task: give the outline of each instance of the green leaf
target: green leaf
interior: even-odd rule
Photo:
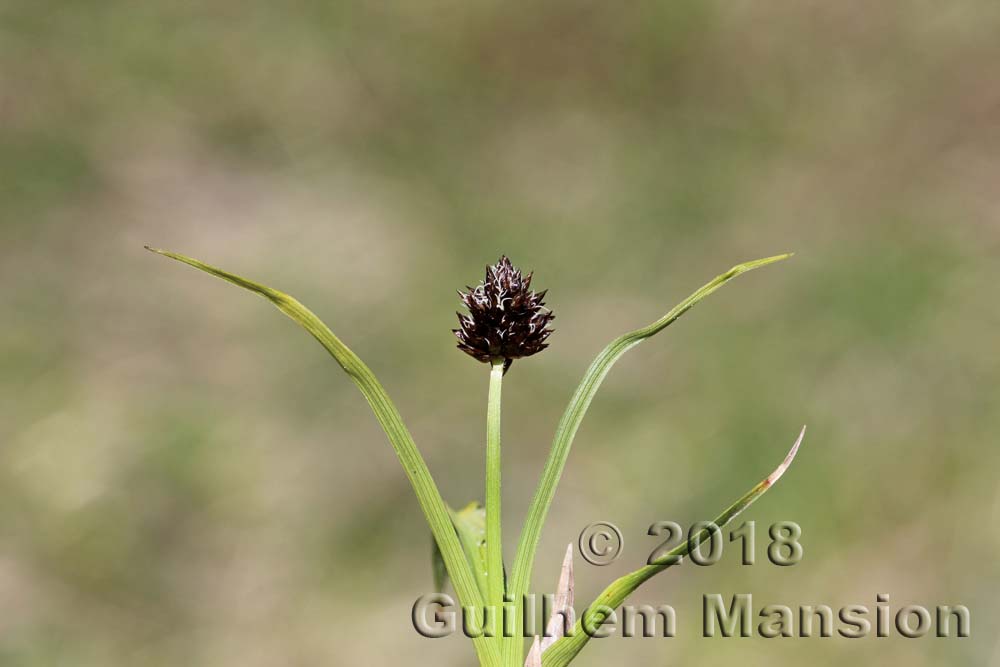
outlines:
[[[439,593],[443,592],[448,582],[448,577],[447,568],[440,550],[432,535],[431,543],[432,547],[431,561],[432,565],[432,573],[435,591]]]
[[[452,511],[452,518],[460,541],[466,554],[470,566],[485,599],[487,587],[486,510],[479,502],[474,501],[459,511]]]
[[[519,542],[513,567],[509,595],[519,601],[528,592],[534,559],[542,528],[576,433],[596,392],[613,365],[624,353],[644,340],[658,333],[675,321],[695,305],[732,279],[744,273],[788,258],[792,254],[785,254],[740,264],[717,277],[694,292],[660,319],[645,327],[623,335],[611,342],[593,361],[570,401],[557,427],[548,459],[543,470],[540,482],[531,504]],[[503,663],[506,667],[520,667],[521,642],[511,638],[504,642]],[[518,617],[515,621],[515,628],[521,623]],[[519,609],[515,608],[515,615],[519,616]]]
[[[599,627],[607,618],[599,609],[605,607],[615,609],[642,584],[657,574],[678,563],[711,534],[715,529],[711,526],[707,526],[666,554],[658,561],[617,579],[605,589],[587,609],[575,626],[573,634],[559,639],[544,653],[542,663],[546,667],[565,667],[585,646],[590,637],[583,629],[586,621],[591,629]],[[804,425],[791,450],[780,465],[768,476],[721,513],[712,523],[720,529],[725,526],[775,484],[791,464],[805,435],[806,429]]]
[[[312,335],[331,355],[357,386],[371,407],[395,451],[413,488],[455,586],[461,604],[482,607],[483,599],[456,532],[449,512],[422,456],[419,452],[397,409],[367,365],[335,335],[316,315],[294,298],[279,291],[183,255],[146,246],[148,250],[184,263],[262,296]],[[499,650],[495,641],[485,637],[472,640],[483,665],[492,666],[499,665]]]
[[[487,578],[486,526],[485,508],[477,501],[473,501],[461,510],[456,511],[449,508],[454,527],[480,590],[485,599],[487,588]],[[447,572],[444,568],[443,559],[435,542],[432,554],[432,566],[434,573],[436,590],[440,593],[448,582]]]

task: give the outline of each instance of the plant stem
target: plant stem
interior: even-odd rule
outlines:
[[[501,405],[502,383],[504,359],[493,360],[491,369],[488,400],[487,418],[486,491],[486,553],[488,590],[485,595],[487,605],[492,607],[494,621],[498,630],[498,645],[502,637],[502,622],[501,613],[503,608],[505,587],[504,580],[501,520]]]

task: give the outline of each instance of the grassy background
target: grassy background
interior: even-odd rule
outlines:
[[[673,604],[681,621],[677,639],[592,641],[579,664],[717,665],[999,664],[997,435],[1000,431],[999,265],[1000,7],[996,2],[775,2],[507,3],[186,2],[0,2],[0,665],[470,665],[471,651],[464,639],[423,640],[409,627],[410,604],[431,586],[427,531],[388,445],[360,395],[311,339],[253,296],[142,251],[144,242],[184,252],[286,290],[310,305],[373,367],[400,407],[448,499],[457,506],[481,495],[487,369],[452,349],[456,288],[473,282],[502,251],[536,275],[558,317],[550,351],[514,366],[505,385],[504,432],[508,557],[562,408],[593,355],[612,337],[653,320],[697,286],[738,261],[788,251],[794,260],[741,278],[623,360],[604,385],[577,440],[541,545],[534,588],[553,586],[562,549],[591,520],[615,520],[627,536],[625,556],[612,567],[578,567],[581,605],[654,548],[645,527],[661,518],[687,523],[710,517],[774,467],[804,422],[811,427],[796,466],[745,518],[799,521],[807,554],[798,568],[739,567],[735,548],[716,567],[672,570],[641,591],[637,601]],[[874,604],[875,593],[890,593],[894,605],[964,603],[972,609],[973,637],[965,640],[699,639],[701,594],[754,592],[758,604]]]

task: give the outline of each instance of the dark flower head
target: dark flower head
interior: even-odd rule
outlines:
[[[532,274],[525,276],[504,255],[495,265],[487,267],[484,280],[477,287],[467,287],[468,292],[459,292],[461,300],[468,310],[468,314],[458,313],[460,328],[453,330],[459,341],[458,348],[482,362],[490,363],[503,358],[506,370],[514,359],[530,356],[548,347],[546,341],[553,331],[546,327],[555,317],[544,305],[545,291],[537,293],[530,289]]]

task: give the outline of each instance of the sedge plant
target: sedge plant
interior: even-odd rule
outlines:
[[[804,427],[781,465],[683,543],[656,560],[610,583],[569,629],[553,615],[542,639],[536,636],[527,653],[520,633],[505,630],[522,627],[522,605],[509,603],[527,597],[542,529],[577,431],[599,387],[616,361],[632,348],[669,326],[695,305],[740,274],[789,258],[789,253],[742,263],[709,281],[652,324],[621,335],[606,346],[590,364],[557,425],[551,449],[521,532],[511,569],[503,563],[501,509],[501,399],[503,378],[513,362],[545,350],[554,316],[544,305],[545,292],[531,289],[532,274],[524,275],[505,256],[487,269],[483,282],[458,294],[467,311],[459,314],[458,348],[489,367],[486,444],[485,507],[474,502],[457,511],[446,504],[400,413],[368,366],[311,311],[290,295],[186,256],[146,246],[148,250],[179,261],[260,295],[312,335],[329,353],[360,390],[386,434],[412,486],[433,536],[435,581],[440,589],[449,578],[463,609],[482,610],[483,626],[511,611],[502,631],[476,633],[471,641],[481,667],[565,667],[581,652],[595,629],[645,581],[676,564],[714,531],[724,526],[770,488],[790,465],[804,434]],[[571,611],[573,594],[572,545],[564,558],[554,609]]]

